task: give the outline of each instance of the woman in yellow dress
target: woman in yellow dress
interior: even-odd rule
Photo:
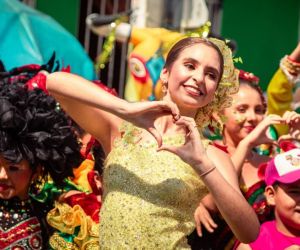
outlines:
[[[201,128],[209,123],[212,112],[221,109],[230,102],[228,95],[237,90],[237,72],[234,68],[230,51],[224,42],[216,39],[208,40],[189,36],[179,41],[171,48],[160,76],[163,83],[164,98],[160,101],[131,103],[106,93],[92,83],[78,76],[61,72],[50,74],[47,78],[47,89],[60,103],[67,113],[86,131],[92,134],[101,144],[107,156],[103,177],[104,187],[103,205],[101,209],[100,236],[100,249],[189,249],[186,237],[194,228],[193,213],[202,197],[210,191],[223,216],[241,242],[250,242],[256,239],[259,229],[259,225],[256,215],[240,192],[236,173],[228,155],[204,140],[201,133],[197,134],[195,127]]]

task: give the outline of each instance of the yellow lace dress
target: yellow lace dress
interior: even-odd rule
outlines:
[[[140,144],[139,129],[127,123],[122,130],[123,134],[122,138],[116,141],[113,149],[106,159],[104,174],[104,191],[103,204],[100,214],[100,249],[189,249],[186,237],[194,230],[194,222],[193,213],[202,197],[209,192],[195,171],[174,154],[165,151],[157,152],[157,142],[148,142]],[[179,145],[183,143],[184,139],[182,135],[162,139],[165,144]]]

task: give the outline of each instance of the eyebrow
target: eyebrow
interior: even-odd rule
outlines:
[[[284,186],[286,190],[295,189],[300,189],[299,185],[294,183],[289,183],[291,184],[283,184],[283,186]]]
[[[187,57],[189,58],[183,58],[184,63],[186,61],[191,62],[197,65],[201,64],[199,62],[199,61],[191,57]],[[211,66],[207,66],[207,68],[211,71],[212,71],[217,74],[218,77],[220,74],[219,70],[216,68]]]
[[[288,185],[287,184],[287,189],[294,189],[295,188],[300,189],[299,185],[293,183]]]

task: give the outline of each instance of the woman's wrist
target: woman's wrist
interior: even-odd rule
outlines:
[[[252,149],[253,148],[256,146],[253,140],[252,142],[249,138],[246,137],[240,141],[238,145],[238,147],[243,148],[247,151],[248,154]]]
[[[210,168],[203,172],[198,175],[202,178],[207,175],[214,171],[216,169],[215,165],[212,165]]]
[[[194,164],[194,167],[200,177],[203,177],[209,174],[215,170],[216,168],[214,164],[209,160],[211,159],[205,158],[207,159],[202,159],[202,160]]]

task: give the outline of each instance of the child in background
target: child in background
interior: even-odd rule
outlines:
[[[214,141],[214,145],[223,149],[230,155],[238,174],[240,187],[244,196],[252,207],[258,216],[260,223],[273,219],[273,214],[270,208],[267,204],[264,194],[265,184],[257,175],[258,167],[261,164],[267,162],[271,159],[269,156],[260,154],[255,150],[257,145],[264,143],[271,143],[273,142],[269,137],[267,132],[269,125],[285,121],[280,117],[275,115],[265,116],[266,104],[262,91],[258,84],[259,78],[252,73],[246,72],[240,69],[239,76],[240,85],[238,92],[232,95],[232,105],[224,109],[222,113],[225,121],[222,133],[222,140]],[[206,250],[217,249],[232,249],[235,241],[235,236],[219,214],[213,203],[211,197],[207,196],[200,203],[194,214],[196,225],[198,235],[192,233],[190,240],[193,249],[199,249],[199,246]],[[209,211],[212,219],[208,214]],[[202,247],[205,243],[205,248]]]
[[[275,215],[275,220],[263,223],[261,227],[259,236],[255,242],[248,244],[241,244],[236,248],[239,250],[244,250],[251,249],[255,250],[266,249],[272,250],[291,249],[300,249],[300,149],[296,148],[278,155],[267,164],[260,166],[259,175],[263,177],[266,183],[265,193],[268,203],[274,207]],[[291,130],[299,129],[300,115],[295,112],[286,112],[283,117],[285,119]]]

